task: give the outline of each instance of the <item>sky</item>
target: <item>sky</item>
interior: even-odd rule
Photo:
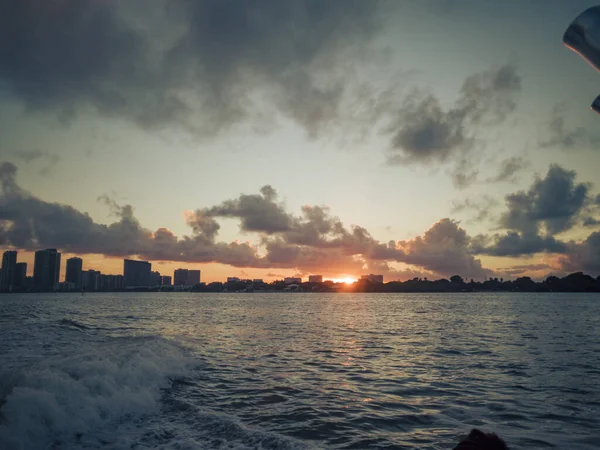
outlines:
[[[600,74],[562,43],[562,35],[572,20],[595,2],[578,0],[516,1],[450,0],[388,1],[246,0],[20,1],[0,0],[0,249],[19,249],[19,260],[32,263],[35,249],[58,248],[65,257],[80,255],[86,268],[121,274],[123,257],[148,260],[165,276],[178,267],[202,270],[202,281],[218,281],[230,276],[271,280],[291,275],[321,274],[334,279],[381,272],[387,280],[458,275],[469,278],[563,275],[577,270],[600,276],[600,117],[589,109],[600,90]]]

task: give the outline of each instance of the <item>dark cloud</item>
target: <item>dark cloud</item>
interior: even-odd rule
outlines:
[[[302,126],[310,136],[316,136],[339,116],[350,66],[379,31],[381,1],[324,2],[312,0],[199,0],[195,1],[115,2],[67,0],[49,2],[0,0],[0,82],[31,110],[53,111],[66,121],[90,109],[104,115],[124,117],[145,128],[154,130],[166,126],[180,126],[196,134],[213,134],[223,128],[276,110]]]
[[[569,127],[567,123],[567,109],[566,104],[562,103],[554,106],[548,126],[548,132],[541,140],[540,145],[543,147],[558,147],[567,150],[586,148],[592,147],[597,149],[600,145],[600,135],[582,126]]]
[[[244,243],[227,243],[215,241],[216,232],[215,225],[210,218],[203,222],[199,217],[189,220],[193,231],[192,235],[178,238],[169,230],[161,228],[154,232],[143,227],[136,218],[130,205],[120,206],[106,196],[99,199],[109,206],[118,220],[108,225],[96,223],[89,215],[67,205],[43,201],[22,190],[15,182],[16,167],[9,163],[3,163],[0,167],[0,178],[2,189],[0,200],[0,241],[2,245],[11,246],[26,250],[35,250],[41,247],[56,247],[66,252],[80,254],[101,254],[111,257],[125,257],[135,255],[146,259],[191,262],[219,262],[240,267],[262,267],[263,263],[253,247]]]
[[[560,257],[559,261],[563,270],[570,271],[582,271],[587,273],[591,273],[595,275],[600,274],[600,232],[597,231],[592,233],[583,241],[579,243],[570,243],[567,251],[567,255]]]
[[[261,188],[261,195],[250,195],[242,194],[236,199],[226,201],[218,205],[196,212],[206,217],[228,217],[239,218],[241,222],[240,227],[242,231],[253,232],[262,232],[268,234],[290,230],[292,225],[292,218],[285,210],[283,204],[276,203],[277,195],[276,191],[271,186],[267,185]]]
[[[489,183],[506,182],[515,183],[519,178],[519,173],[530,167],[530,163],[525,158],[518,156],[514,156],[506,159],[501,162],[496,175],[487,179]]]
[[[185,220],[191,231],[191,235],[178,237],[165,228],[152,231],[143,227],[136,218],[132,205],[120,205],[108,196],[101,196],[99,200],[107,205],[116,220],[108,225],[96,223],[90,216],[67,205],[46,202],[27,193],[16,184],[16,167],[8,162],[0,165],[0,181],[2,188],[0,199],[0,244],[32,251],[41,247],[55,247],[66,252],[78,254],[103,254],[110,257],[137,256],[155,261],[216,262],[241,267],[295,269],[302,272],[343,273],[358,274],[370,267],[374,268],[390,262],[398,262],[414,266],[411,270],[448,276],[458,272],[466,276],[479,277],[489,273],[470,253],[470,238],[456,222],[444,219],[435,224],[423,235],[410,240],[383,243],[375,239],[365,228],[358,226],[347,227],[324,206],[303,206],[300,216],[286,212],[273,187],[263,186],[260,194],[240,196],[217,205],[187,213]],[[228,243],[216,241],[220,229],[217,217],[237,218],[243,231],[256,233],[261,243],[257,248],[247,243]],[[389,267],[388,273],[395,271]]]
[[[454,214],[459,214],[471,211],[473,214],[469,221],[469,222],[478,223],[488,219],[491,217],[492,211],[499,203],[496,199],[490,196],[485,195],[478,198],[468,198],[460,202],[453,202],[451,213]]]
[[[398,261],[420,267],[437,274],[448,276],[456,274],[466,277],[480,278],[486,275],[491,275],[493,271],[483,268],[480,260],[473,257],[471,249],[471,239],[463,228],[459,227],[458,222],[445,218],[435,224],[421,236],[407,241],[397,241],[397,247],[405,254]]]
[[[416,92],[406,98],[395,119],[388,131],[391,135],[391,149],[387,159],[390,164],[419,163],[424,164],[445,162],[457,155],[462,155],[471,148],[474,142],[474,135],[479,125],[502,121],[516,107],[515,95],[521,88],[521,80],[514,66],[506,65],[497,69],[470,76],[464,82],[455,104],[447,110],[442,107],[438,98],[433,95]]]
[[[515,265],[509,268],[499,269],[500,272],[510,276],[514,276],[525,275],[536,271],[553,269],[550,265],[546,264],[527,264],[525,265]]]
[[[582,225],[585,227],[592,227],[599,226],[600,224],[600,220],[597,219],[593,217],[585,217],[582,222]]]
[[[551,165],[545,177],[536,179],[527,191],[519,191],[505,197],[506,211],[501,215],[499,225],[508,231],[504,234],[497,234],[492,237],[480,238],[474,249],[474,253],[485,253],[498,256],[513,256],[545,252],[563,253],[566,249],[566,244],[554,238],[556,234],[569,230],[580,220],[582,214],[587,212],[592,200],[589,192],[590,187],[587,183],[576,183],[576,173],[565,169],[557,165]]]
[[[40,150],[21,150],[17,151],[9,152],[5,155],[10,159],[21,160],[27,164],[39,163],[37,164],[41,165],[38,172],[41,175],[47,175],[51,173],[54,168],[61,160],[57,154],[50,152],[44,152]]]
[[[460,189],[465,189],[473,184],[477,181],[479,174],[479,170],[473,162],[464,158],[463,158],[457,162],[455,166],[450,172],[450,173],[454,186]]]
[[[576,175],[575,171],[569,171],[557,165],[551,165],[544,179],[536,179],[528,191],[522,191],[506,196],[507,212],[502,216],[501,225],[508,229],[524,231],[537,230],[538,226],[543,226],[548,233],[553,235],[570,229],[575,223],[578,216],[582,211],[590,199],[588,184],[575,182]]]
[[[509,231],[503,235],[497,234],[492,237],[480,237],[473,246],[472,249],[475,254],[486,254],[494,256],[514,256],[529,255],[542,252],[557,253],[563,253],[566,249],[566,245],[552,236],[547,235],[543,236],[533,232],[525,232]]]

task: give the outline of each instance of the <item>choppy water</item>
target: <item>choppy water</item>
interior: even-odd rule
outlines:
[[[84,295],[0,295],[0,404],[0,449],[71,449],[75,448],[160,449],[399,448],[448,449],[473,426],[498,432],[514,448],[600,449],[600,296],[579,294],[349,295],[291,294],[128,294]]]

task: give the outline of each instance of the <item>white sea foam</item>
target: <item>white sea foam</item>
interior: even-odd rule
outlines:
[[[23,370],[20,377],[0,378],[0,392],[5,393],[5,403],[0,410],[1,415],[0,432],[0,449],[38,449],[58,447],[62,448],[77,447],[82,435],[86,441],[90,433],[101,435],[118,426],[121,421],[130,421],[158,411],[161,389],[169,386],[169,377],[183,376],[187,370],[187,359],[180,348],[160,338],[127,338],[92,344],[82,341],[80,351],[66,357],[52,359]]]

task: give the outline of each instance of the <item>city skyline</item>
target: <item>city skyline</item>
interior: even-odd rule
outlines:
[[[383,274],[388,279],[437,278],[460,274],[469,278],[564,275],[576,271],[600,274],[600,192],[596,174],[600,165],[598,118],[588,107],[597,92],[598,73],[561,43],[562,35],[572,19],[595,2],[580,0],[546,3],[453,1],[373,2],[327,2],[313,8],[305,2],[282,2],[278,9],[257,5],[250,15],[242,1],[222,10],[210,2],[176,3],[168,13],[160,2],[144,8],[105,2],[64,2],[55,8],[14,8],[18,29],[0,19],[0,35],[16,59],[0,60],[1,131],[0,158],[0,250],[18,249],[32,273],[36,248],[56,248],[66,258],[80,256],[104,273],[116,273],[124,258],[151,260],[159,273],[172,273],[180,266],[202,271],[207,282],[233,277],[273,279],[318,273],[333,279],[357,279],[365,273]],[[98,49],[98,59],[79,50],[86,43]],[[64,56],[64,64],[54,65],[44,52]],[[164,17],[158,35],[150,33],[157,17]],[[197,18],[212,17],[214,28]],[[515,23],[508,36],[503,24]],[[34,40],[26,33],[35,26]]]

